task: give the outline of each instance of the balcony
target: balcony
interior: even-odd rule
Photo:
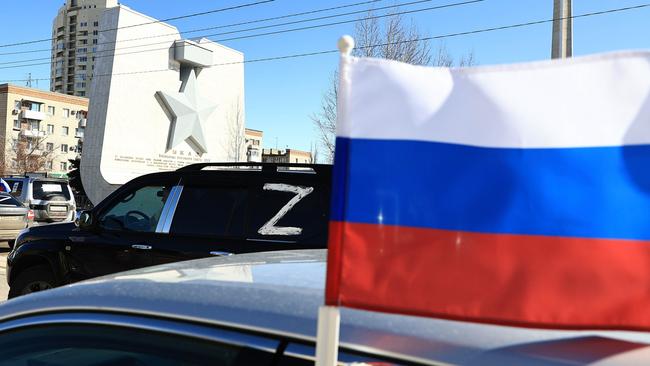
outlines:
[[[46,115],[44,112],[28,110],[22,110],[20,114],[20,118],[26,119],[37,120],[42,120],[46,119]]]
[[[20,135],[27,138],[43,138],[46,136],[46,132],[45,131],[33,130],[21,130]]]

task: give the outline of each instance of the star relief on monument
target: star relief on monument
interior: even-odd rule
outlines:
[[[208,99],[202,98],[197,89],[197,78],[195,70],[191,69],[183,82],[179,92],[171,93],[160,91],[156,92],[157,97],[168,114],[172,117],[172,121],[167,144],[167,150],[170,150],[177,146],[184,141],[198,154],[203,154],[208,152],[203,129],[203,125],[217,108],[216,104]]]

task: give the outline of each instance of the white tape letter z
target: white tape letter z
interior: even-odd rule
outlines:
[[[275,226],[297,203],[308,195],[313,192],[314,188],[312,187],[305,187],[282,184],[267,183],[263,187],[264,190],[287,192],[296,194],[286,205],[282,207],[280,211],[259,229],[258,233],[262,235],[283,235],[287,236],[292,235],[300,235],[302,231],[302,228],[294,227],[283,227]]]

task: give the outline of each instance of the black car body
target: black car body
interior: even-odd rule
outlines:
[[[171,172],[149,174],[135,179],[121,187],[90,211],[81,214],[79,223],[63,223],[31,228],[21,234],[7,260],[7,280],[11,289],[10,297],[112,273],[159,264],[212,256],[226,256],[231,254],[264,251],[325,248],[327,244],[327,233],[331,176],[331,165],[293,165],[289,168],[274,164],[236,164],[244,166],[233,169],[232,164],[199,164]],[[217,166],[217,170],[202,170]]]

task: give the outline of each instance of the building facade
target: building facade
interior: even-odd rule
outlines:
[[[69,159],[74,159],[81,153],[87,118],[88,99],[30,88],[0,83],[0,168],[3,175],[33,173],[47,173],[51,176],[65,177],[70,169]]]
[[[246,128],[245,131],[245,145],[247,160],[247,162],[262,162],[262,147],[263,131]]]
[[[101,14],[104,10],[118,5],[118,0],[66,0],[65,5],[62,6],[53,22],[52,33],[51,91],[78,96],[87,96],[95,65],[95,54],[99,45],[100,31],[99,22]],[[110,46],[111,50],[115,48],[115,44]]]
[[[269,163],[294,164],[311,164],[313,160],[310,152],[293,149],[280,150],[278,149],[262,149],[262,162]]]

